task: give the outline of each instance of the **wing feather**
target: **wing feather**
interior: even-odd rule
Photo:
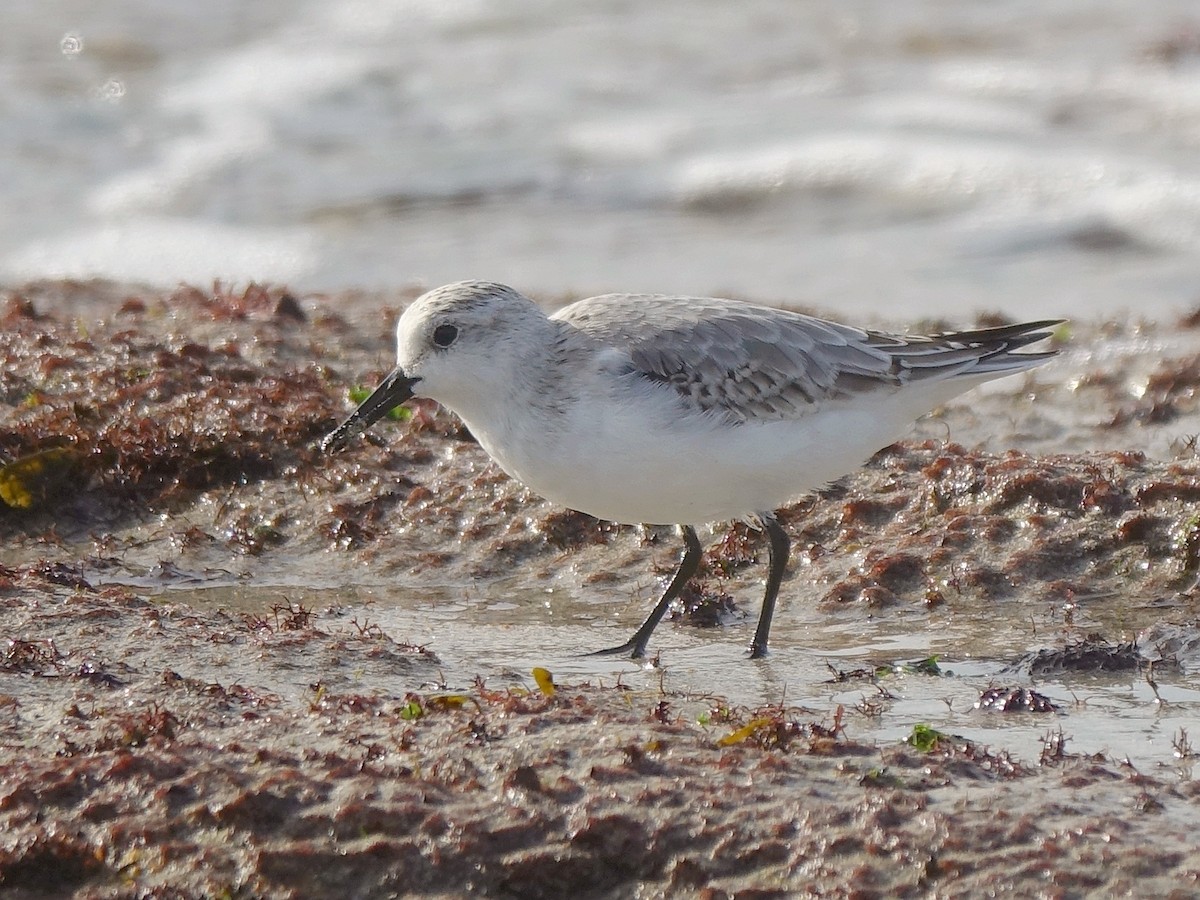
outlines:
[[[906,336],[867,331],[797,313],[726,300],[645,295],[605,295],[574,303],[552,315],[597,344],[626,350],[633,374],[671,388],[687,406],[737,423],[802,418],[822,405],[864,393],[898,387],[911,381],[940,380],[967,375],[993,377],[1026,369],[1053,355],[1053,351],[1019,354],[1011,351],[1047,337],[1055,320],[929,336]]]

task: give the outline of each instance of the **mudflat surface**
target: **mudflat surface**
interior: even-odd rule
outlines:
[[[661,625],[648,664],[584,658],[574,652],[617,643],[638,623],[677,556],[670,530],[614,527],[543,503],[494,468],[453,417],[427,403],[330,458],[315,443],[352,408],[351,389],[370,385],[390,367],[389,325],[406,297],[293,295],[282,289],[183,288],[167,293],[108,283],[48,282],[0,292],[0,463],[0,887],[7,896],[511,896],[891,896],[1132,894],[1185,897],[1198,890],[1200,802],[1187,723],[1197,720],[1198,617],[1200,334],[1194,321],[1071,324],[1056,363],[952,403],[841,483],[782,512],[795,547],[769,661],[741,659],[761,588],[763,547],[743,526],[715,528],[689,607]],[[534,665],[554,671],[557,690],[535,684]]]

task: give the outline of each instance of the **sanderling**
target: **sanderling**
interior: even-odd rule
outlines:
[[[660,601],[627,643],[598,652],[643,656],[652,631],[698,567],[702,551],[695,525],[741,518],[765,530],[770,548],[766,591],[749,655],[763,657],[790,542],[773,512],[785,503],[844,475],[903,434],[913,420],[976,384],[1038,366],[1056,351],[1016,353],[1017,349],[1048,337],[1059,319],[929,336],[903,336],[868,331],[787,311],[720,299],[617,294],[584,299],[548,315],[531,300],[505,285],[467,280],[427,292],[404,311],[397,325],[397,366],[349,418],[324,439],[322,449],[334,450],[411,396],[432,398],[457,414],[503,471],[557,504],[617,523],[679,525],[686,545],[682,560]]]

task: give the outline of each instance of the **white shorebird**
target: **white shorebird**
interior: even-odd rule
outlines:
[[[1037,366],[1056,352],[1013,352],[1048,336],[1057,319],[930,336],[901,336],[868,331],[791,312],[722,299],[617,294],[584,299],[549,315],[512,287],[468,280],[440,287],[423,295],[404,311],[397,325],[397,366],[353,414],[322,441],[325,451],[336,449],[411,396],[432,398],[457,414],[503,471],[554,503],[614,522],[680,525],[686,549],[678,569],[661,599],[628,642],[599,652],[643,656],[652,631],[698,567],[702,551],[695,525],[741,518],[764,529],[769,539],[767,590],[749,655],[764,656],[775,603],[789,553],[789,540],[773,513],[779,506],[842,476],[898,437],[919,416],[978,384]]]

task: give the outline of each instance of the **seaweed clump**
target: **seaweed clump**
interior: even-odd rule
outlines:
[[[285,290],[252,285],[237,293],[217,284],[210,292],[188,287],[152,301],[128,297],[113,317],[86,324],[64,315],[40,313],[30,298],[13,291],[0,308],[0,402],[9,425],[0,435],[0,522],[49,512],[56,523],[74,518],[81,525],[173,505],[198,491],[255,482],[316,465],[315,440],[336,421],[339,412],[327,373],[315,364],[314,328],[296,298]]]

